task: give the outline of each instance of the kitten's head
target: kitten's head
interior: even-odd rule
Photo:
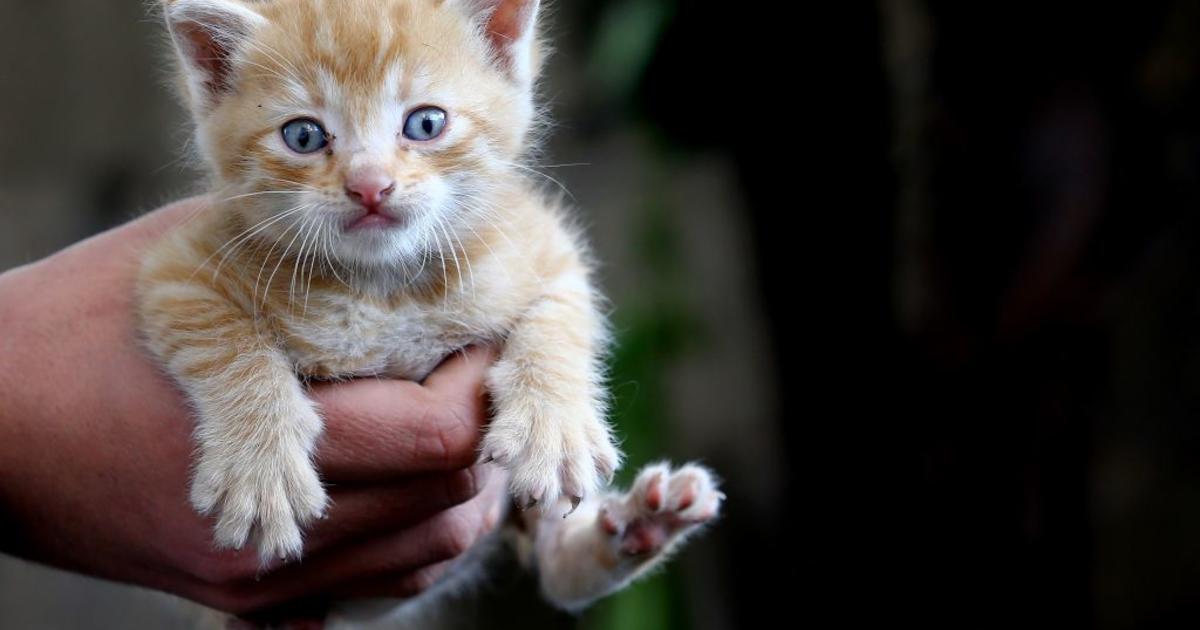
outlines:
[[[195,124],[197,145],[233,209],[270,240],[316,243],[346,265],[387,266],[420,257],[461,229],[462,223],[485,212],[490,191],[514,178],[535,116],[532,94],[541,55],[535,32],[539,0],[165,0],[166,19],[179,56]]]

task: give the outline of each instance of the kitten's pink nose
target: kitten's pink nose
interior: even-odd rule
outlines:
[[[353,200],[369,210],[373,210],[382,204],[383,200],[395,190],[396,186],[395,181],[383,170],[372,169],[357,172],[347,176],[345,183],[345,189],[348,196]]]

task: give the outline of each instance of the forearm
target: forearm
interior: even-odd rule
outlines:
[[[112,231],[90,238],[45,259],[0,274],[0,494],[9,499],[17,493],[7,488],[35,475],[51,476],[59,474],[43,444],[65,451],[73,447],[95,450],[94,445],[85,443],[103,415],[154,415],[168,409],[172,401],[145,392],[161,382],[157,373],[141,361],[132,324],[133,274],[140,252],[158,233],[186,215],[187,203],[179,203]],[[118,390],[142,388],[140,395],[120,397]]]

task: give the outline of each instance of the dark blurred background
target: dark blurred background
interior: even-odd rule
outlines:
[[[1193,2],[992,4],[897,0],[845,9],[816,21],[834,32],[807,42],[822,50],[820,90],[805,78],[795,93],[833,101],[831,111],[803,115],[821,126],[813,143],[825,165],[794,182],[821,181],[794,204],[821,237],[801,278],[814,277],[813,290],[795,293],[802,310],[796,346],[823,368],[814,399],[801,399],[802,386],[787,391],[784,416],[813,430],[793,437],[800,450],[824,443],[824,453],[801,465],[816,500],[803,504],[820,524],[802,545],[831,541],[814,566],[849,614],[905,619],[936,627],[1164,628],[1200,625],[1200,260],[1197,203],[1200,190],[1200,6]],[[780,362],[785,384],[809,367],[791,357]],[[791,232],[756,241],[760,253],[787,245]]]
[[[701,459],[723,473],[730,499],[724,519],[662,573],[576,619],[527,608],[506,623],[481,615],[480,626],[618,628],[727,628],[775,625],[852,627],[869,618],[955,628],[1027,627],[1166,628],[1200,626],[1200,250],[1200,4],[1192,2],[990,4],[903,0],[798,7],[671,0],[554,2],[549,28],[556,46],[544,87],[558,124],[538,168],[571,191],[592,229],[620,341],[614,360],[616,415],[631,461]],[[8,1],[0,29],[0,108],[8,151],[0,153],[0,268],[22,264],[193,189],[195,178],[180,159],[186,129],[166,90],[161,27],[138,2]],[[127,627],[133,613],[153,624],[152,600],[113,609],[124,590],[8,561],[0,563],[0,627]]]

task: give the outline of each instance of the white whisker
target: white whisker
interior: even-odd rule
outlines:
[[[322,244],[322,249],[325,260],[328,264],[331,274],[342,284],[348,288],[351,288],[350,284],[345,281],[338,273],[336,267],[336,263],[330,253],[332,237],[332,230],[326,231],[326,236]]]
[[[439,260],[441,261],[441,266],[443,273],[443,286],[448,286],[449,282],[446,263],[446,258],[441,243],[440,239],[435,232],[434,235],[434,241],[437,247]],[[443,310],[446,310],[449,306],[443,301]]]
[[[198,265],[189,278],[193,277],[215,257],[227,248],[234,247],[222,259],[214,272],[213,279],[217,278],[221,266],[229,255],[246,240],[253,237],[279,220],[299,210],[303,206],[298,206],[278,215],[265,219],[253,225],[227,241]]]
[[[305,317],[307,313],[307,308],[311,291],[312,283],[316,270],[316,264],[318,260],[317,249],[317,244],[324,231],[324,226],[323,222],[318,221],[316,225],[312,248],[310,255],[311,260],[309,265],[308,274],[308,282],[306,283],[304,307],[303,312]]]
[[[508,162],[500,161],[504,164],[544,178],[554,184],[573,201],[577,201],[572,193],[566,187],[563,183],[553,177],[534,168],[514,162]]]
[[[296,234],[288,244],[268,279],[264,289],[262,305],[266,306],[267,299],[269,296],[270,289],[273,283],[273,279],[281,266],[292,246],[300,235],[304,230],[304,225],[312,218],[310,214],[302,220],[301,227],[297,230]]]
[[[310,220],[305,224],[304,233],[297,255],[296,265],[294,265],[289,290],[289,310],[292,308],[294,297],[297,275],[298,273],[302,287],[304,279],[303,277],[305,261],[304,257],[313,229],[317,222],[317,218],[315,214],[310,216]]]
[[[257,321],[257,312],[259,304],[258,297],[258,288],[260,285],[262,275],[280,241],[288,235],[291,231],[297,227],[298,222],[294,219],[279,237],[274,240],[269,250],[263,260],[256,278],[254,289],[252,295],[252,300],[255,316]],[[267,293],[269,290],[269,285],[264,291],[263,305],[265,305]]]
[[[278,194],[301,194],[306,191],[290,190],[267,190],[236,195],[231,197],[227,197],[220,200],[221,203],[256,196]]]
[[[452,232],[453,236],[457,243],[463,254],[463,259],[466,264],[471,284],[472,299],[476,299],[476,286],[472,263],[471,262],[469,253],[462,241],[457,232]],[[461,266],[460,269],[460,283],[462,282],[461,273]],[[459,264],[457,258],[456,259],[456,264]]]
[[[273,181],[298,186],[307,190],[318,192],[322,192],[321,188],[308,184],[291,180],[273,177],[266,177],[267,181]]]
[[[446,228],[442,217],[439,216],[435,217],[438,226],[442,233],[446,236],[447,246],[454,257],[456,271],[458,276],[459,284],[459,293],[465,289],[462,272],[461,263],[458,258],[458,254],[451,239],[449,231]]]

